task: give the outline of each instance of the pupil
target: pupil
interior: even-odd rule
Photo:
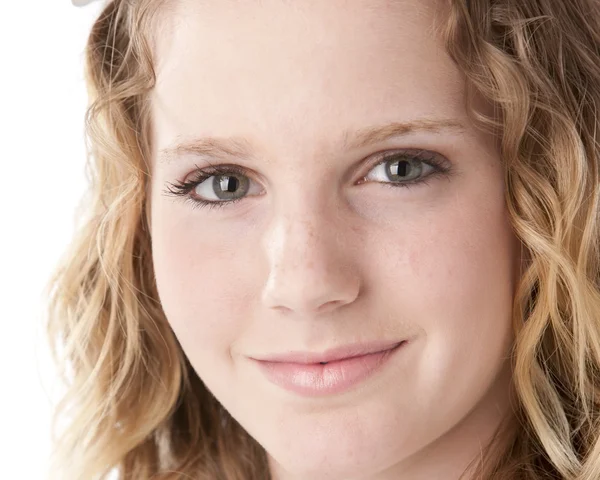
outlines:
[[[228,176],[230,177],[224,177],[224,180],[220,183],[222,183],[222,189],[224,185],[225,186],[224,190],[228,192],[233,192],[237,189],[238,185],[238,181],[236,177]]]
[[[398,171],[397,175],[402,176],[406,176],[408,172],[408,162],[404,161],[400,162],[398,162],[397,171]]]

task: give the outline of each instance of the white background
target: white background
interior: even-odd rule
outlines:
[[[0,335],[0,454],[2,479],[46,480],[48,471],[50,416],[52,402],[60,394],[46,348],[43,326],[45,319],[43,291],[49,276],[68,244],[73,232],[76,206],[86,186],[84,174],[85,154],[83,135],[84,116],[87,100],[83,77],[83,51],[87,34],[103,3],[96,2],[87,7],[77,8],[68,0],[8,0],[2,2],[0,10]]]

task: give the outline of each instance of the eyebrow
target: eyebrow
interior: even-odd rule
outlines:
[[[464,133],[465,128],[463,124],[457,120],[451,119],[420,119],[415,121],[405,122],[394,122],[378,126],[364,128],[351,131],[346,130],[342,136],[342,149],[347,150],[358,149],[382,142],[392,138],[404,136],[410,133],[422,131],[431,132],[449,131],[453,133]],[[159,151],[158,158],[160,163],[169,163],[178,157],[186,155],[219,157],[224,156],[238,157],[251,155],[253,150],[249,142],[244,137],[218,137],[210,136],[206,137],[196,138],[171,145]]]

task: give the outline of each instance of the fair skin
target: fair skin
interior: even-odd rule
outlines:
[[[158,291],[166,316],[198,375],[232,416],[266,449],[274,479],[456,480],[485,444],[509,408],[511,327],[511,304],[518,271],[518,244],[512,232],[505,207],[503,173],[496,141],[470,123],[465,109],[464,78],[432,30],[435,15],[444,14],[435,0],[267,1],[178,2],[164,13],[163,30],[156,40],[157,84],[152,96],[153,154],[151,197],[151,234]],[[371,376],[343,392],[313,397],[293,393],[269,381],[252,357],[292,351],[319,352],[356,342],[411,340]],[[187,199],[167,193],[168,186],[194,178],[195,170],[208,168],[212,165],[236,165],[244,172],[228,174],[241,183],[229,193],[239,201],[217,208],[196,208],[195,199],[223,201],[223,191],[211,179],[192,189]],[[447,170],[436,175],[418,158],[413,185],[390,188],[389,183],[406,183],[398,170],[394,176],[380,166],[382,153],[414,152],[416,148],[431,153]],[[247,152],[172,151],[173,144],[207,137],[243,139]],[[415,129],[359,146],[354,144],[368,127],[414,122]],[[442,118],[452,125],[433,129],[419,128]]]

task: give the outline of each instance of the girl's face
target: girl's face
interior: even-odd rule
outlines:
[[[198,375],[232,416],[267,450],[275,478],[409,478],[414,479],[455,478],[478,453],[507,409],[510,379],[511,305],[518,268],[518,243],[511,230],[504,199],[503,171],[496,141],[469,122],[465,107],[464,79],[433,29],[445,19],[441,5],[422,0],[376,1],[181,1],[164,15],[164,28],[157,37],[157,84],[152,100],[154,158],[151,203],[153,257],[159,294],[166,316]],[[403,341],[407,341],[389,352],[320,364],[327,360],[389,349]]]

